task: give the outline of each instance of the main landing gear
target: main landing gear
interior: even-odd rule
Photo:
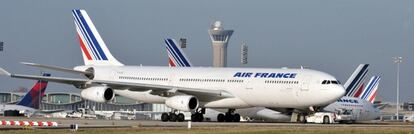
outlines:
[[[217,119],[218,122],[240,122],[240,114],[236,113],[235,114],[235,109],[229,109],[228,112],[227,111],[224,115],[223,113],[218,114]]]
[[[171,111],[173,112],[166,113],[162,113],[161,118],[162,121],[164,122],[171,121],[169,122],[174,122],[178,121],[179,122],[183,122],[185,119],[185,117],[183,113],[180,113],[176,110]]]
[[[194,113],[192,113],[191,117],[191,121],[196,122],[202,122],[204,120],[205,108],[200,108],[196,109]]]

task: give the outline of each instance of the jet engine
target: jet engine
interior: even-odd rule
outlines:
[[[193,96],[185,95],[180,95],[178,96],[174,96],[167,99],[166,98],[165,104],[169,107],[177,110],[184,111],[188,112],[193,110],[199,107],[199,102],[197,98]]]
[[[114,93],[113,89],[110,88],[106,86],[94,86],[85,89],[81,91],[81,97],[85,99],[97,102],[106,102],[110,101],[115,97],[115,93]]]

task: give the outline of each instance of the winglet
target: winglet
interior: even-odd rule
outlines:
[[[11,76],[11,74],[2,68],[0,68],[0,75],[4,75]]]

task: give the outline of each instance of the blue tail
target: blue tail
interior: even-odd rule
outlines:
[[[31,89],[21,100],[17,105],[20,105],[33,108],[35,109],[39,109],[39,101],[44,94],[48,83],[49,82],[45,81],[39,80]],[[50,74],[44,73],[43,76],[50,76]]]

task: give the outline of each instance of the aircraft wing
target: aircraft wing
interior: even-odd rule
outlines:
[[[93,73],[94,72],[85,71],[81,71],[67,68],[56,66],[45,65],[41,64],[33,63],[26,62],[22,62],[20,63],[28,66],[31,66],[41,68],[49,69],[59,71],[71,73],[80,74],[92,75]]]
[[[45,114],[49,114],[61,112],[67,111],[64,109],[58,109],[56,110],[44,110],[38,111],[35,113]]]
[[[90,85],[97,84],[106,85],[116,90],[123,90],[127,89],[133,91],[146,91],[151,90],[153,95],[160,95],[166,92],[173,93],[181,93],[195,96],[201,100],[208,100],[215,99],[228,98],[233,97],[231,94],[223,90],[207,89],[196,88],[192,88],[173,86],[166,85],[152,84],[138,83],[124,82],[110,81],[96,80],[82,79],[74,78],[54,77],[50,77],[31,75],[16,74],[12,74],[1,68],[0,69],[0,75],[6,75],[10,77],[17,78],[37,80],[45,80],[51,82],[74,85],[74,86],[79,87],[86,84]]]

